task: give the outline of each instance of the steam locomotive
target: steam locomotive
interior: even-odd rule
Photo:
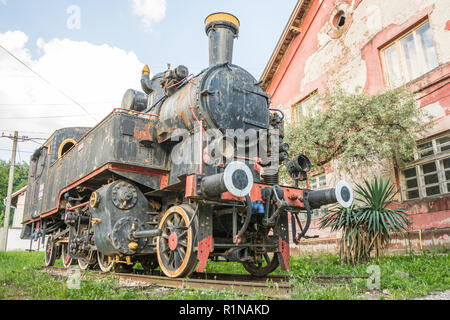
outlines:
[[[314,208],[337,202],[346,207],[350,206],[353,200],[352,188],[343,180],[334,188],[315,191],[298,187],[298,182],[306,179],[312,164],[305,155],[299,154],[289,160],[288,145],[283,142],[283,114],[281,110],[270,109],[270,96],[262,90],[258,81],[244,69],[232,63],[233,43],[239,32],[239,20],[229,13],[213,13],[205,19],[205,28],[209,41],[209,66],[196,75],[190,74],[188,68],[182,65],[151,76],[147,64],[141,74],[142,92],[130,89],[124,95],[121,108],[115,109],[93,128],[80,127],[59,129],[32,155],[30,168],[22,234],[23,239],[45,238],[45,265],[50,266],[60,257],[65,267],[78,263],[82,270],[98,265],[102,271],[129,270],[138,262],[147,270],[158,268],[168,277],[187,277],[194,271],[203,272],[208,260],[240,262],[251,275],[264,276],[279,267],[289,269],[290,239],[295,242],[306,235]],[[279,167],[285,165],[294,184],[290,186],[279,186]],[[299,213],[303,213],[307,219],[299,219]]]

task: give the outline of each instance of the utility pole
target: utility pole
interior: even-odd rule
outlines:
[[[0,240],[0,250],[5,250],[6,252],[8,234],[9,222],[11,203],[12,187],[13,189],[14,172],[16,152],[18,139],[18,131],[14,131],[12,156],[10,165],[9,178],[7,193],[7,198],[5,211],[4,218],[4,224],[3,228],[2,237]]]

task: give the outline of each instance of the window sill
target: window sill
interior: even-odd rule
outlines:
[[[399,202],[394,202],[395,204],[400,205],[414,205],[415,203],[432,202],[437,200],[446,198],[450,198],[450,193],[445,193],[447,194],[432,195],[434,196],[425,197],[416,199],[406,200]]]
[[[401,170],[406,170],[418,165],[424,164],[426,163],[435,161],[440,160],[449,156],[450,156],[450,152],[447,150],[431,155],[414,160],[399,168]]]
[[[426,73],[404,84],[404,86],[411,90],[415,93],[418,93],[439,82],[445,79],[449,75],[446,73],[440,77],[438,72],[448,67],[449,63],[444,64],[440,64]],[[437,75],[437,77],[434,76]]]

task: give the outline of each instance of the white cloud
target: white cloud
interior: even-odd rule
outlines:
[[[120,104],[124,92],[129,88],[140,89],[140,73],[144,64],[140,62],[135,53],[107,45],[95,45],[88,42],[73,41],[68,39],[53,39],[47,42],[42,39],[37,40],[36,45],[42,54],[39,58],[33,59],[27,46],[28,36],[19,30],[0,33],[0,44],[56,87],[81,104],[99,121]],[[17,129],[21,135],[47,138],[55,130],[63,127],[80,126],[92,126],[97,123],[79,107],[62,94],[40,79],[0,48],[0,132],[10,133]],[[33,151],[38,145],[32,142],[20,143],[20,160],[28,161],[30,154],[22,151]],[[0,139],[0,149],[11,149],[11,142],[7,139]],[[0,159],[10,159],[10,151],[0,150]],[[47,118],[52,116],[66,116],[55,118]]]
[[[134,13],[141,17],[141,23],[145,28],[150,29],[152,24],[160,21],[164,18],[166,11],[166,0],[132,0],[132,8]]]

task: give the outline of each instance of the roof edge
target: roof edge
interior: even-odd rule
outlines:
[[[262,82],[262,88],[266,91],[272,82],[274,74],[279,66],[280,62],[279,60],[277,65],[276,62],[277,58],[284,55],[289,47],[293,40],[299,32],[299,27],[303,21],[304,17],[309,10],[310,4],[316,0],[298,0],[298,1],[288,21],[266,66],[260,78]],[[285,49],[283,53],[279,53],[283,47]],[[295,24],[296,20],[300,20],[300,23]],[[305,7],[309,7],[305,10],[301,10],[305,8]]]

